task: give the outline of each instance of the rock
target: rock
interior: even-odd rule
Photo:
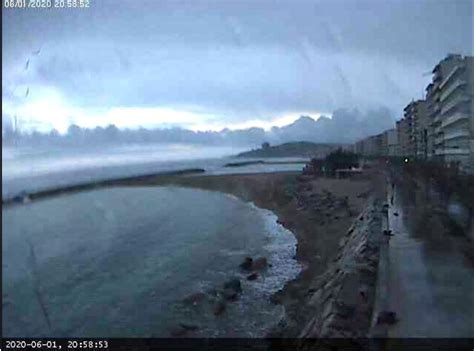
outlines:
[[[214,306],[213,314],[217,316],[222,314],[226,309],[226,305],[225,301],[221,300],[218,300]]]
[[[250,270],[252,269],[253,259],[250,257],[246,257],[243,263],[240,264],[239,267],[244,270]]]
[[[392,311],[382,311],[378,314],[377,319],[377,323],[378,325],[382,324],[386,324],[391,325],[395,324],[398,320],[396,316],[396,313]]]
[[[228,288],[227,288],[222,291],[222,296],[228,301],[236,301],[238,298],[238,294],[235,290]]]
[[[268,262],[266,258],[264,257],[260,257],[253,261],[252,266],[252,270],[257,270],[255,271],[261,270],[268,267]]]
[[[240,280],[238,278],[234,278],[225,283],[224,284],[224,290],[227,289],[235,291],[237,293],[243,292],[242,291],[242,289]]]
[[[247,280],[252,281],[257,279],[258,278],[258,274],[259,273],[255,272],[251,274],[246,277]]]
[[[282,303],[283,298],[282,294],[283,292],[281,289],[278,291],[270,297],[270,302],[276,305]]]
[[[200,293],[195,293],[191,295],[182,300],[186,304],[196,305],[204,300],[206,296],[206,294],[199,292]]]

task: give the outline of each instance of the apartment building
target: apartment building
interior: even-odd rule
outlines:
[[[432,160],[436,157],[435,152],[435,141],[437,141],[438,148],[443,140],[436,140],[435,128],[439,128],[440,122],[435,121],[436,115],[440,112],[439,103],[439,94],[437,90],[437,86],[433,81],[425,88],[426,94],[426,104],[428,125],[427,128],[427,158]]]
[[[368,137],[356,143],[355,148],[361,154],[367,156],[396,156],[413,157],[438,161],[450,165],[455,165],[465,172],[474,173],[474,57],[450,54],[438,63],[432,71],[433,75],[432,81],[426,88],[426,100],[411,101],[404,109],[404,117],[397,121],[395,128],[375,136]]]
[[[432,101],[432,126],[434,133],[434,158],[449,164],[457,164],[461,170],[472,172],[474,168],[473,154],[474,150],[473,93],[474,86],[473,71],[474,64],[473,57],[450,54],[433,69],[433,85],[430,89]]]
[[[387,156],[399,156],[399,145],[397,136],[397,132],[395,128],[388,130],[384,133],[386,133],[387,147]]]
[[[415,157],[426,160],[428,152],[428,130],[429,122],[427,111],[427,102],[424,100],[417,100],[409,103],[404,109],[404,118],[407,123],[408,133],[407,153],[406,155]]]
[[[378,151],[379,156],[387,156],[388,154],[388,136],[387,131],[384,131],[384,132],[378,135],[377,136],[377,143],[378,143],[380,147],[379,152]]]
[[[396,122],[396,130],[397,138],[399,145],[399,155],[402,156],[409,156],[411,151],[410,135],[409,133],[410,127],[408,121],[403,118]]]
[[[365,138],[356,142],[353,149],[357,153],[364,156],[370,157],[374,157],[385,156],[384,150],[387,148],[383,145],[386,144],[384,136],[384,132],[380,134],[376,135]]]

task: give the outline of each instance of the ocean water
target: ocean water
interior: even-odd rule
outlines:
[[[148,187],[126,188],[118,187],[66,195],[2,209],[3,335],[7,337],[38,337],[42,336],[75,337],[166,337],[180,323],[195,325],[198,329],[191,335],[203,337],[261,337],[283,317],[284,307],[270,303],[270,296],[299,274],[301,268],[293,258],[296,250],[296,240],[292,233],[276,223],[276,217],[270,212],[222,193],[174,187]],[[240,278],[244,292],[237,301],[228,303],[225,313],[218,316],[213,315],[214,302],[213,291],[232,278]],[[246,256],[266,257],[271,265],[256,281],[247,281],[238,266]],[[204,291],[206,298],[195,306],[182,302],[187,296]]]
[[[147,145],[128,145],[99,148],[47,148],[43,147],[33,148],[17,147],[2,147],[2,199],[9,198],[24,192],[31,192],[99,180],[178,170],[189,168],[204,168],[207,174],[222,174],[302,170],[303,164],[257,165],[250,165],[245,167],[231,168],[223,167],[227,163],[236,161],[230,157],[249,148],[213,147],[207,147],[185,144],[149,144]],[[289,158],[282,158],[281,160],[296,160]],[[242,161],[247,159],[238,159]]]

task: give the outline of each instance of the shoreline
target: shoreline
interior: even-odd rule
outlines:
[[[30,199],[34,201],[71,193],[109,187],[164,186],[169,185],[217,191],[235,196],[244,202],[251,202],[257,207],[271,211],[278,219],[278,223],[293,233],[297,242],[295,258],[303,269],[296,278],[285,283],[284,287],[272,297],[272,302],[283,305],[285,309],[285,319],[269,332],[268,337],[298,337],[314,312],[307,306],[308,295],[314,283],[329,267],[337,254],[340,240],[366,205],[371,188],[369,180],[358,180],[315,178],[302,176],[300,172],[287,171],[283,172],[212,175],[197,175],[185,176],[161,174],[133,177],[91,183],[60,189],[49,190],[29,195]],[[7,207],[18,204],[2,202],[2,206]]]
[[[245,174],[214,176],[198,176],[169,180],[155,185],[164,185],[168,184],[223,192],[233,195],[246,202],[252,202],[258,207],[272,211],[284,227],[292,232],[297,241],[296,259],[303,268],[297,278],[287,282],[283,288],[272,297],[272,301],[285,307],[286,319],[268,333],[269,337],[297,338],[310,319],[312,310],[307,304],[310,292],[317,278],[327,270],[337,255],[340,240],[367,205],[371,186],[369,180],[359,180],[316,178],[301,176],[301,172],[288,172],[286,173]]]

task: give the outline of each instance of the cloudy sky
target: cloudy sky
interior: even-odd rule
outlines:
[[[302,114],[313,116],[328,115],[338,108],[357,108],[362,111],[382,107],[388,107],[395,118],[400,116],[403,106],[413,98],[421,98],[424,88],[431,78],[429,73],[436,63],[449,52],[472,55],[473,1],[444,0],[337,1],[203,0],[186,1],[144,0],[89,0],[90,7],[86,9],[2,10],[2,73],[3,118],[17,115],[24,128],[46,130],[54,128],[64,132],[72,122],[87,128],[112,123],[120,127],[157,127],[180,126],[196,130],[281,125],[287,124]]]

